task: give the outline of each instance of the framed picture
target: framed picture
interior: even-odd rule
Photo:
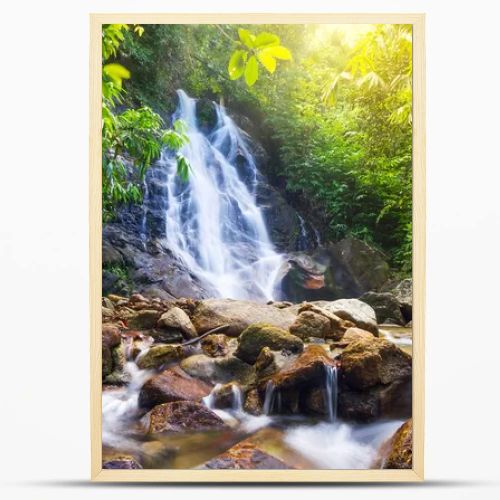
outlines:
[[[90,21],[90,244],[92,479],[99,481],[254,482],[423,481],[424,406],[425,171],[424,14],[91,14]]]

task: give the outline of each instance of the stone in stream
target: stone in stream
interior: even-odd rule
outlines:
[[[323,308],[341,318],[353,322],[358,327],[370,331],[376,336],[378,336],[378,330],[376,314],[373,308],[369,305],[357,299],[340,299],[332,302],[324,301],[316,301],[313,304]]]
[[[211,357],[219,357],[227,355],[229,351],[228,339],[226,335],[222,334],[212,334],[202,339],[200,343],[202,351],[207,355]]]
[[[404,317],[407,322],[412,320],[412,301],[413,291],[412,286],[413,282],[412,279],[405,279],[400,282],[391,292],[395,297],[399,304]]]
[[[211,386],[200,380],[197,380],[191,377],[178,367],[165,369],[163,372],[150,378],[141,388],[138,402],[140,407],[146,409],[150,409],[155,406],[162,403],[186,400],[191,401],[198,401],[209,394],[211,390]]]
[[[157,310],[153,309],[141,309],[133,316],[128,319],[128,327],[132,329],[139,330],[146,330],[151,329],[155,327],[158,320],[160,318],[161,312]]]
[[[265,323],[279,328],[286,329],[294,322],[296,314],[288,308],[280,309],[272,305],[262,304],[250,301],[226,299],[206,299],[198,302],[191,319],[196,331],[200,334],[217,327],[226,324],[231,325],[224,333],[230,336],[237,337],[249,326],[254,323]]]
[[[262,403],[260,399],[258,389],[252,389],[247,392],[245,399],[243,408],[246,413],[257,416],[262,414],[263,408]]]
[[[164,432],[186,432],[216,430],[220,430],[227,427],[223,420],[216,414],[201,403],[190,401],[175,401],[177,402],[166,403],[155,406],[144,418],[147,423],[149,435]]]
[[[383,339],[376,338],[372,339],[364,338],[351,343],[346,347],[340,356],[341,370],[341,377],[338,408],[340,416],[345,419],[365,422],[374,420],[378,418],[403,418],[411,415],[412,401],[412,357],[392,343]]]
[[[376,314],[377,322],[380,324],[385,323],[403,325],[406,323],[401,311],[399,302],[391,292],[374,292],[370,291],[362,295],[359,300],[368,304],[373,308]]]
[[[235,353],[237,357],[248,363],[253,364],[255,363],[263,347],[278,351],[282,350],[294,354],[302,352],[303,348],[303,341],[298,337],[291,334],[287,331],[266,323],[257,323],[251,325],[242,332],[238,340],[238,347]]]
[[[125,357],[125,351],[121,341],[121,334],[120,330],[116,325],[108,324],[104,324],[102,327],[102,372],[103,382],[108,383],[116,383],[120,384],[126,382],[123,375],[123,368],[126,360]]]
[[[181,361],[181,368],[190,375],[209,383],[227,383],[233,381],[237,382],[242,385],[248,385],[255,382],[255,367],[230,354],[226,356],[214,358],[201,354],[198,355],[193,355]]]
[[[104,461],[103,460],[102,468],[105,469],[129,469],[127,470],[141,469],[143,468],[133,457],[129,456],[123,456],[119,457]]]
[[[196,331],[188,315],[183,310],[178,307],[174,307],[160,316],[157,326],[168,331],[180,331],[185,339],[192,339],[197,337]]]
[[[136,361],[137,366],[141,369],[156,369],[166,364],[181,360],[185,355],[183,347],[179,345],[166,345],[154,345],[147,350],[144,354],[139,356]]]
[[[342,349],[345,348],[352,343],[359,340],[366,340],[370,341],[376,338],[373,333],[356,327],[352,327],[347,329],[341,339],[331,344],[330,347],[332,351],[338,348]]]
[[[412,419],[410,419],[403,424],[387,442],[382,445],[379,452],[381,464],[384,469],[412,469],[412,446],[413,440],[412,423]]]

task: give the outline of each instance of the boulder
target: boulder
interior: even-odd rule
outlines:
[[[266,452],[260,449],[253,443],[244,441],[239,443],[220,455],[203,464],[200,469],[243,469],[247,470],[264,469],[290,469],[285,463]]]
[[[202,339],[200,343],[202,351],[207,355],[211,357],[215,357],[226,356],[229,351],[228,339],[226,335],[222,334],[212,334]]]
[[[184,351],[181,345],[154,345],[137,358],[136,363],[140,369],[156,369],[166,364],[181,360],[184,356]]]
[[[255,363],[263,347],[268,347],[273,350],[283,350],[295,354],[302,352],[303,348],[303,341],[299,338],[278,327],[265,323],[256,323],[246,328],[241,334],[238,340],[238,347],[235,353],[236,356],[246,362],[251,364]],[[277,308],[276,311],[282,311]]]
[[[156,405],[168,402],[183,401],[198,401],[209,394],[211,390],[211,386],[199,380],[194,379],[177,367],[166,369],[161,373],[150,378],[142,387],[139,394],[139,407],[146,409],[150,409]]]
[[[201,403],[190,401],[178,401],[161,404],[156,406],[147,414],[145,419],[148,423],[148,434],[154,434],[164,432],[189,432],[198,431],[219,430],[225,428],[226,426],[223,420]]]
[[[324,348],[318,345],[311,344],[307,346],[299,357],[279,372],[271,379],[276,389],[285,389],[296,388],[304,386],[315,386],[320,382],[325,380],[325,370],[327,366],[333,367],[337,365],[334,360],[330,358]]]
[[[396,381],[411,379],[412,367],[412,357],[400,349],[394,344],[384,339],[376,338],[372,339],[364,338],[349,344],[341,355],[342,377],[343,382],[352,389],[363,390],[379,384],[386,385]]]
[[[182,360],[180,366],[187,373],[208,383],[227,383],[233,381],[237,382],[242,385],[248,385],[254,383],[255,379],[255,368],[251,365],[232,355],[214,358],[201,354],[188,357]]]
[[[348,320],[352,322],[358,327],[371,332],[378,337],[378,330],[376,314],[372,307],[365,303],[357,299],[340,299],[338,300],[329,302],[327,301],[320,301],[314,302],[314,304],[328,311],[345,320]]]
[[[295,319],[295,314],[287,308],[281,309],[277,308],[272,305],[262,304],[249,301],[226,299],[209,299],[198,302],[191,318],[193,324],[199,334],[225,324],[231,325],[225,333],[230,336],[237,337],[245,328],[254,323],[263,322],[276,327],[284,329],[288,329]]]
[[[398,302],[404,317],[407,322],[412,320],[412,298],[413,294],[412,285],[413,282],[412,279],[405,279],[400,282],[392,291],[392,293]]]
[[[278,351],[274,351],[266,346],[261,351],[254,365],[258,379],[260,379],[268,377],[279,371],[288,363],[293,359],[292,355]]]
[[[413,440],[412,425],[412,419],[409,419],[400,427],[388,442],[388,452],[383,461],[383,469],[412,469],[412,444]]]
[[[342,338],[338,341],[332,343],[330,347],[332,351],[340,347],[341,349],[345,348],[352,343],[359,340],[365,340],[369,341],[376,338],[373,333],[356,327],[352,327],[347,329]]]
[[[155,327],[158,320],[160,318],[161,312],[157,310],[153,309],[141,309],[133,316],[128,319],[128,327],[132,329],[139,330],[146,330],[151,329]]]
[[[343,335],[346,329],[352,324],[327,310],[310,303],[303,303],[298,310],[298,315],[295,321],[290,327],[290,333],[291,333],[305,340],[311,337],[316,337],[325,339],[330,338],[338,341]]]
[[[376,319],[379,324],[386,323],[401,325],[406,323],[401,311],[399,302],[391,292],[367,292],[360,297],[360,300],[371,306],[374,310],[376,314]]]
[[[160,328],[172,331],[180,331],[186,339],[192,339],[197,337],[196,331],[188,315],[183,310],[178,307],[173,307],[159,318],[157,325]]]
[[[124,347],[122,346],[120,329],[116,325],[108,324],[104,324],[102,327],[102,377],[104,382],[109,383],[122,383],[126,380],[122,380],[123,368],[126,361]]]

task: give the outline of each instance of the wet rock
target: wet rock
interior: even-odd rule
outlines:
[[[244,411],[249,414],[257,416],[262,414],[262,403],[260,399],[258,389],[252,389],[247,392],[244,403]]]
[[[255,382],[255,368],[251,365],[232,355],[214,358],[202,354],[190,356],[181,361],[181,368],[187,373],[208,383],[226,383],[235,381],[242,385],[248,385]]]
[[[336,366],[335,362],[328,355],[324,348],[318,345],[308,345],[300,356],[273,377],[272,382],[277,389],[286,389],[295,388],[303,386],[314,386],[320,381],[325,380],[325,366]]]
[[[198,401],[210,393],[211,386],[199,380],[192,378],[182,370],[178,368],[169,368],[159,374],[154,376],[145,383],[141,389],[139,395],[139,407],[149,409],[157,405],[168,402],[183,401]]]
[[[219,384],[215,386],[210,395],[211,399],[211,407],[214,408],[219,409],[236,408],[242,404],[241,398],[242,394],[242,389],[239,384],[231,382],[226,384]]]
[[[124,456],[123,457],[119,457],[104,461],[102,467],[104,469],[127,469],[131,470],[136,469],[140,469],[144,468],[132,457]]]
[[[223,334],[212,334],[202,339],[200,343],[202,351],[207,355],[211,357],[218,357],[227,355],[229,351],[228,338]]]
[[[156,369],[166,364],[181,360],[184,356],[184,351],[181,345],[152,345],[143,355],[139,356],[136,362],[137,366],[141,369]]]
[[[263,347],[268,347],[273,350],[279,351],[281,350],[296,354],[302,352],[303,348],[303,341],[299,338],[278,327],[264,323],[257,323],[251,325],[242,332],[238,340],[238,347],[235,354],[237,357],[251,364],[255,363]]]
[[[184,336],[180,330],[154,329],[148,331],[148,332],[155,341],[159,343],[180,343],[184,341]]]
[[[102,309],[102,316],[103,320],[109,320],[113,318],[114,316],[114,312],[113,310],[106,307],[102,306],[101,311]]]
[[[254,365],[258,379],[260,379],[268,377],[279,371],[289,362],[293,359],[291,355],[287,355],[282,352],[272,350],[268,347],[263,347]]]
[[[365,303],[357,299],[340,299],[332,302],[324,301],[317,301],[314,304],[328,311],[345,320],[348,320],[352,322],[358,327],[371,332],[376,336],[378,336],[378,329],[376,315],[372,307]]]
[[[191,319],[199,335],[207,331],[222,325],[229,324],[230,326],[225,333],[230,336],[237,337],[245,328],[254,323],[263,322],[279,328],[288,329],[295,319],[295,314],[287,308],[281,309],[274,307],[273,305],[261,304],[249,301],[226,299],[209,299],[198,302]]]
[[[342,380],[350,388],[362,390],[380,384],[386,385],[396,381],[411,379],[412,361],[411,356],[400,349],[394,344],[386,340],[377,338],[372,339],[364,338],[350,344],[343,352],[341,356],[342,370]]]
[[[383,469],[412,469],[412,444],[413,440],[412,423],[412,418],[403,424],[396,432],[392,438],[388,442],[388,452],[383,461]]]
[[[243,469],[247,470],[264,469],[290,469],[284,462],[261,450],[253,443],[244,441],[234,446],[222,454],[210,460],[202,465],[200,469]]]
[[[226,426],[223,420],[201,403],[190,401],[178,401],[176,402],[166,403],[155,406],[146,416],[146,420],[148,423],[148,434],[154,434],[164,432],[177,432],[219,430],[225,428]]]
[[[125,353],[121,341],[121,335],[120,330],[117,326],[110,324],[104,324],[102,327],[102,374],[103,380],[107,383],[123,382],[121,379],[121,375],[125,361]]]
[[[298,315],[295,321],[290,327],[290,333],[291,333],[305,340],[314,337],[326,339],[327,338],[338,340],[342,337],[345,331],[351,324],[351,323],[341,318],[329,311],[325,309],[309,303],[303,303],[298,310]]]
[[[392,293],[386,292],[367,292],[361,296],[359,300],[366,303],[372,307],[376,314],[376,319],[379,324],[386,323],[401,325],[406,324],[401,311],[399,302]]]
[[[128,324],[129,328],[139,330],[146,330],[154,328],[161,314],[158,310],[152,309],[141,309],[133,316],[128,319]]]
[[[183,310],[178,307],[173,307],[162,315],[159,319],[157,324],[159,328],[172,331],[180,331],[186,339],[197,338],[197,333],[188,315]]]

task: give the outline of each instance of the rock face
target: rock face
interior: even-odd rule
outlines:
[[[230,336],[239,336],[241,332],[251,324],[263,322],[279,328],[288,329],[295,319],[295,314],[287,309],[279,309],[271,305],[260,304],[255,302],[226,299],[209,299],[198,302],[191,319],[199,335],[216,327],[226,324],[231,325],[225,333]]]
[[[174,307],[159,317],[157,325],[161,328],[167,330],[180,331],[185,339],[192,339],[198,336],[197,335],[196,331],[188,315],[183,310],[178,307]]]
[[[198,401],[210,393],[211,386],[199,380],[194,379],[178,368],[169,368],[159,374],[154,376],[145,383],[141,389],[139,396],[139,406],[145,409],[149,409],[155,406],[163,403],[179,401]]]
[[[392,293],[386,292],[367,292],[361,296],[359,300],[368,304],[373,308],[376,314],[376,319],[379,324],[385,323],[401,325],[405,325],[406,323],[401,311],[399,302]]]
[[[125,357],[125,351],[121,341],[121,335],[120,330],[117,326],[109,324],[104,324],[102,327],[102,378],[105,383],[122,383],[126,381],[123,378],[123,368],[126,360]]]
[[[386,457],[383,461],[383,469],[412,469],[412,443],[413,439],[412,426],[412,420],[410,419],[400,427],[389,441],[389,450]]]
[[[371,332],[378,337],[378,330],[376,314],[372,307],[365,303],[357,299],[341,299],[332,302],[320,301],[314,303],[341,318],[353,322],[358,327]]]
[[[341,378],[339,400],[339,415],[347,420],[370,421],[379,418],[398,418],[410,416],[412,403],[411,392],[411,371],[412,363],[411,356],[406,353],[390,342],[376,338],[371,339],[365,338],[350,343],[340,355],[341,369]]]
[[[226,383],[235,381],[242,385],[247,385],[255,382],[255,368],[251,365],[232,355],[214,358],[201,354],[191,356],[183,360],[180,365],[183,370],[192,376],[209,383]]]
[[[303,343],[301,339],[280,328],[264,323],[256,323],[245,329],[241,334],[238,340],[239,344],[235,354],[237,357],[250,364],[254,364],[263,348],[268,347],[273,350],[278,351],[284,350],[293,354],[297,354],[303,350]]]
[[[149,423],[148,432],[154,434],[164,432],[177,432],[196,431],[219,430],[226,427],[224,421],[213,412],[200,403],[189,401],[178,401],[176,402],[168,403],[157,405],[148,413],[146,417]]]
[[[398,284],[392,291],[392,293],[398,302],[399,304],[405,320],[408,322],[412,320],[412,298],[413,294],[412,287],[412,279],[405,279]]]

